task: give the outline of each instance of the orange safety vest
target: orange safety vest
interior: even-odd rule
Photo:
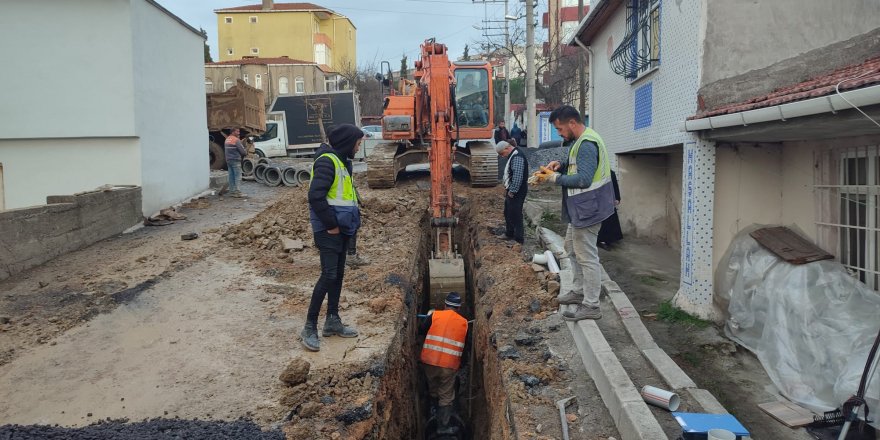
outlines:
[[[229,144],[233,145],[237,143],[239,140],[239,138],[233,135],[229,135],[226,139],[225,144]]]
[[[467,320],[453,310],[442,310],[432,313],[432,323],[425,340],[421,354],[421,361],[426,364],[444,368],[457,369],[459,368],[465,344],[468,326]]]

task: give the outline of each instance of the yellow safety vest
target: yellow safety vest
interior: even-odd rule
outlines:
[[[325,153],[317,158],[325,157],[329,158],[334,164],[335,170],[335,174],[333,182],[327,194],[327,200],[329,205],[334,206],[349,206],[354,207],[358,206],[358,201],[352,178],[344,164],[336,155],[329,153]],[[310,183],[314,176],[314,162],[311,169],[311,176]]]
[[[603,141],[599,134],[587,126],[584,131],[569,152],[569,161],[566,175],[577,174],[577,157],[581,144],[585,141],[596,143],[598,147],[598,165],[589,188],[567,188],[568,195],[571,196],[601,188],[603,185],[611,182],[611,172],[607,150]]]

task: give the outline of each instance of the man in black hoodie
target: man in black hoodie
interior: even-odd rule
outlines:
[[[357,152],[364,134],[359,128],[350,124],[342,124],[331,130],[328,136],[329,145],[323,143],[315,155],[309,192],[310,221],[314,235],[315,244],[320,253],[321,275],[313,290],[305,325],[301,333],[301,341],[304,347],[311,351],[320,351],[320,345],[317,332],[318,317],[325,295],[328,300],[327,314],[322,333],[324,337],[337,335],[348,338],[358,337],[356,329],[344,325],[339,317],[338,308],[343,280],[348,242],[360,226],[360,214],[357,197],[352,178],[351,160]]]

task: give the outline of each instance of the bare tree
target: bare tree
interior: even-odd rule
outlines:
[[[536,94],[538,98],[551,105],[570,104],[578,99],[579,82],[578,77],[578,67],[585,62],[584,57],[580,56],[579,50],[565,47],[558,41],[550,41],[542,56],[537,56],[535,69],[536,75]],[[511,65],[509,71],[512,78],[524,76],[526,71],[525,58],[526,31],[521,21],[517,21],[509,30],[510,40],[510,45],[506,46],[504,36],[484,35],[483,39],[473,42],[483,48],[482,58],[509,58]],[[535,39],[546,40],[546,32],[540,32]],[[521,11],[517,11],[515,15],[523,15]],[[541,44],[540,40],[535,44]]]

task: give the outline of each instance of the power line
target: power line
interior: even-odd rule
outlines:
[[[390,10],[369,9],[361,8],[330,6],[328,4],[327,8],[332,9],[347,10],[351,10],[371,12],[393,13],[402,14],[414,14],[424,16],[442,16],[464,18],[473,18],[473,16],[462,15],[446,14],[429,12],[425,12]]]

